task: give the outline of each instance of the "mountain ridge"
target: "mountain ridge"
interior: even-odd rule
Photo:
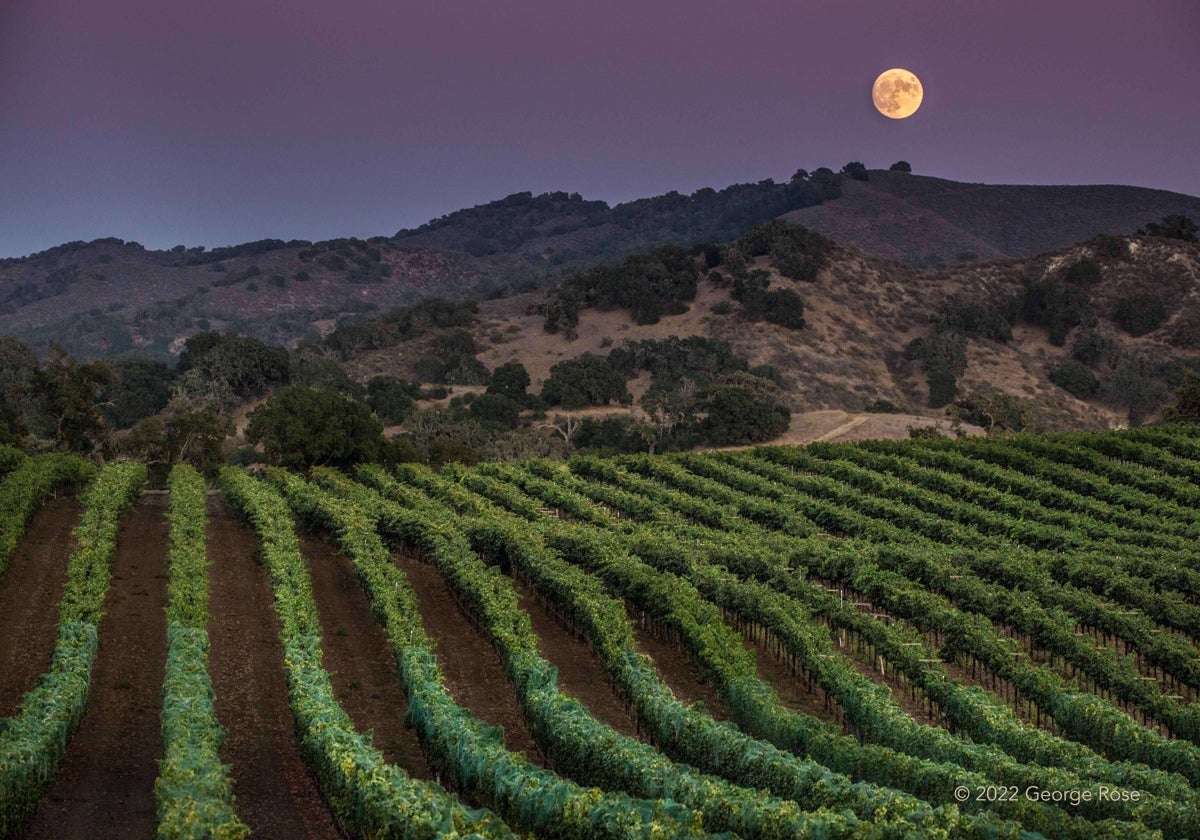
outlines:
[[[978,259],[1029,256],[1040,252],[1061,249],[1103,233],[1128,234],[1167,215],[1181,214],[1200,219],[1200,198],[1170,191],[1121,185],[1000,185],[976,184],[888,170],[871,170],[867,181],[844,179],[838,200],[789,212],[782,217],[879,256],[932,268]],[[895,221],[902,213],[910,216],[903,224]],[[880,213],[881,205],[891,212]]]
[[[1200,199],[1160,190],[1109,185],[1059,187],[968,184],[909,173],[869,170],[866,182],[825,169],[799,173],[785,185],[770,181],[642,199],[613,206],[568,193],[520,194],[456,212],[391,237],[337,239],[324,242],[261,240],[230,247],[152,250],[114,238],[64,244],[27,257],[0,260],[0,333],[16,336],[43,351],[56,342],[80,357],[138,355],[170,361],[188,335],[207,330],[231,330],[280,345],[317,340],[335,328],[429,296],[493,298],[545,288],[568,274],[666,242],[711,242],[713,233],[741,234],[753,223],[780,215],[863,251],[928,267],[958,264],[970,258],[1001,258],[1038,237],[1063,247],[1103,231],[1126,233],[1173,212],[1200,218]]]

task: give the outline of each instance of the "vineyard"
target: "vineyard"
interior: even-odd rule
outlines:
[[[145,491],[146,467],[0,449],[0,837],[561,838],[1200,838],[1200,428],[1150,427],[1112,433],[868,442],[697,454],[462,466],[250,471],[225,467],[213,487],[188,466],[174,467],[165,491]]]

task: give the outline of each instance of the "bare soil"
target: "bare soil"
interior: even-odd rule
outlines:
[[[649,620],[643,625],[635,621],[633,627],[636,646],[638,651],[651,657],[659,677],[671,690],[677,699],[686,704],[702,703],[703,707],[715,720],[727,720],[730,716],[728,710],[717,689],[705,676],[699,666],[685,650],[673,639],[665,628]]]
[[[47,499],[31,519],[0,583],[0,717],[11,717],[18,708],[25,693],[32,688],[38,676],[48,668],[55,642],[58,616],[57,605],[61,597],[69,557],[75,546],[71,531],[80,517],[80,505],[73,497]]]
[[[93,669],[91,687],[82,724],[70,743],[56,781],[27,823],[25,838],[111,838],[152,837],[155,832],[155,804],[153,790],[162,751],[160,732],[161,692],[166,660],[166,556],[168,527],[164,516],[166,497],[149,497],[136,503],[123,518],[112,564],[111,583],[99,629],[99,650]]]
[[[558,670],[558,688],[563,694],[577,699],[599,720],[627,737],[637,737],[636,722],[630,710],[616,693],[590,643],[565,627],[540,601],[529,587],[518,585],[521,607],[529,614],[534,632],[538,638],[539,653]]]
[[[892,698],[898,707],[916,722],[951,729],[949,721],[937,714],[932,714],[923,695],[916,694],[889,669],[886,675],[881,674],[877,663],[867,663],[863,658],[866,654],[857,655],[851,646],[840,650],[845,662],[860,674],[875,683],[889,689]]]
[[[505,744],[509,750],[523,753],[530,761],[544,767],[546,763],[531,736],[498,654],[484,633],[474,625],[461,608],[435,566],[400,551],[396,560],[417,595],[424,630],[433,642],[435,652],[448,692],[455,702],[467,709],[479,720],[503,728]]]
[[[408,702],[398,677],[396,661],[381,627],[373,618],[368,596],[356,579],[352,562],[322,539],[306,534],[300,540],[301,551],[308,564],[322,629],[322,646],[325,667],[330,672],[335,695],[360,732],[372,731],[374,745],[383,753],[387,761],[397,765],[416,778],[433,779],[434,775],[425,758],[415,731],[403,724]]]
[[[810,689],[805,679],[791,672],[788,666],[765,647],[743,636],[743,647],[755,655],[757,672],[760,679],[774,690],[785,707],[792,711],[817,718],[828,723],[838,724],[832,705],[826,703],[819,691]]]
[[[231,766],[237,812],[257,838],[299,839],[336,838],[341,835],[315,781],[303,761],[295,740],[293,719],[289,707],[278,621],[272,609],[273,597],[267,574],[255,559],[260,544],[253,530],[217,497],[210,497],[207,535],[210,590],[210,667],[218,719],[227,732],[220,758]]]

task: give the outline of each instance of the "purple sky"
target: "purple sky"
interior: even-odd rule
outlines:
[[[905,158],[918,173],[987,183],[1128,183],[1200,195],[1200,4],[1193,0],[947,0],[943,2],[758,0],[340,0],[203,0],[0,0],[0,256],[17,256],[70,240],[116,236],[152,247],[231,244],[253,239],[388,235],[445,213],[521,191],[567,190],[610,201],[750,181],[859,160],[876,169]],[[895,65],[914,70],[926,86],[924,106],[909,120],[891,121],[874,112],[868,92],[876,74]]]

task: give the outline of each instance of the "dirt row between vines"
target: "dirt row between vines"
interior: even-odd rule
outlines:
[[[47,499],[32,518],[0,582],[0,717],[11,717],[17,709],[25,693],[32,688],[38,676],[47,669],[55,642],[59,603],[65,579],[68,559],[75,546],[71,531],[78,523],[81,510],[79,503],[72,496]]]
[[[167,646],[165,621],[167,525],[165,518],[165,498],[149,498],[136,503],[123,515],[111,569],[111,581],[98,631],[99,643],[84,718],[69,745],[53,786],[24,826],[23,836],[32,840],[68,838],[118,838],[154,836],[155,826],[154,784],[162,751],[160,731],[161,693]]]
[[[326,540],[313,535],[300,534],[300,548],[308,566],[321,625],[324,663],[330,674],[336,698],[350,716],[359,732],[372,731],[374,745],[383,753],[387,761],[403,768],[409,775],[423,779],[434,778],[414,730],[404,724],[408,701],[398,677],[396,661],[380,624],[374,619],[366,592],[357,581],[351,561],[332,547]]]
[[[297,746],[289,703],[278,620],[273,609],[273,595],[266,569],[257,561],[260,543],[253,529],[219,497],[209,497],[210,520],[207,533],[210,593],[210,672],[213,683],[217,716],[227,733],[220,759],[231,766],[237,812],[258,838],[305,838],[309,840],[340,837],[339,831]]]

